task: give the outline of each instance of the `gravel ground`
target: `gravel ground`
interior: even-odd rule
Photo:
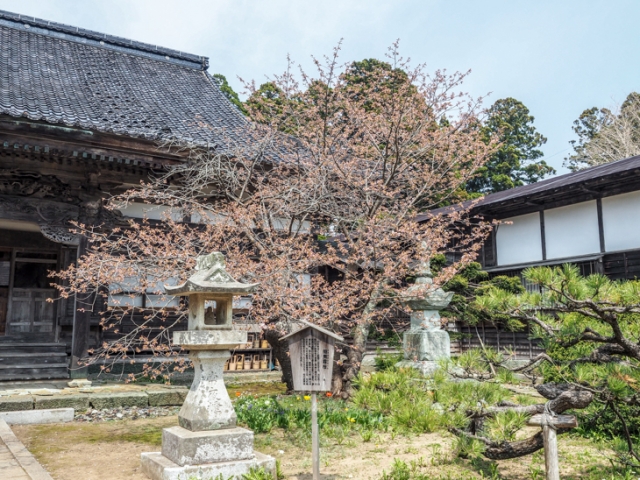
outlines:
[[[84,412],[75,412],[74,422],[99,422],[117,420],[161,417],[174,415],[178,414],[180,407],[147,407],[143,408],[135,407],[121,407],[117,408],[96,410],[97,409],[90,409]]]

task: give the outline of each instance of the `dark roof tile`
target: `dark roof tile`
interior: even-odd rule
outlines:
[[[534,183],[487,195],[478,200],[468,201],[461,204],[439,208],[417,216],[419,222],[438,214],[446,214],[474,204],[474,209],[479,211],[484,208],[505,202],[528,198],[536,195],[567,188],[592,181],[611,177],[616,178],[621,175],[637,175],[636,171],[640,170],[640,156],[635,156],[569,173],[553,177]]]
[[[55,23],[0,11],[0,114],[97,131],[153,139],[173,139],[210,144],[225,144],[227,136],[244,135],[248,122],[221,92],[216,82],[206,71],[208,60],[203,57]]]

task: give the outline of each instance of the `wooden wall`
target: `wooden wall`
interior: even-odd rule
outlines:
[[[628,251],[608,254],[603,257],[604,274],[610,278],[615,280],[628,279],[640,279],[640,250],[632,250]]]

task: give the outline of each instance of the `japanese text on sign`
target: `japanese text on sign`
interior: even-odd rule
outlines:
[[[302,340],[302,351],[300,356],[300,360],[302,369],[302,374],[303,386],[316,386],[320,385],[320,355],[319,340],[315,338],[306,338]]]

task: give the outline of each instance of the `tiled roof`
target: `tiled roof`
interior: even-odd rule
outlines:
[[[445,214],[474,204],[474,210],[481,211],[486,208],[501,204],[507,204],[512,201],[522,201],[537,195],[546,195],[584,184],[596,182],[604,182],[611,179],[618,183],[621,177],[632,178],[637,178],[640,171],[640,155],[584,169],[579,171],[557,176],[534,183],[487,195],[478,200],[464,202],[460,205],[446,206],[417,216],[418,221],[426,220],[437,214]]]
[[[207,72],[208,62],[207,58],[55,23],[0,11],[0,114],[90,130],[153,139],[193,140],[199,143],[216,144],[224,143],[227,135],[239,135],[249,123],[220,91],[215,81]]]

